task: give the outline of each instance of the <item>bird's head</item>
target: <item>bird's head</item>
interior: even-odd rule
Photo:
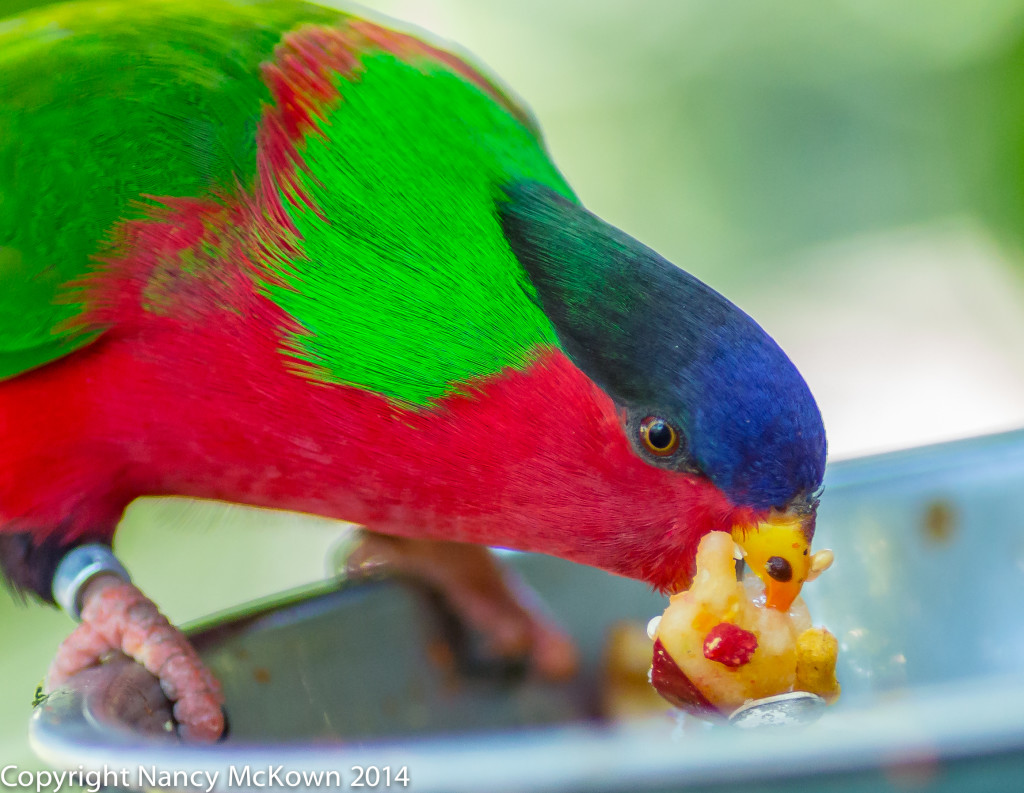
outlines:
[[[805,581],[827,566],[828,557],[809,553],[827,445],[821,416],[807,385],[787,356],[757,323],[714,290],[576,204],[535,182],[521,182],[505,187],[500,213],[506,239],[528,275],[534,298],[551,321],[566,356],[619,406],[633,451],[648,464],[712,486],[735,509],[728,514],[750,516],[731,525],[708,527],[731,531],[752,570],[765,581],[768,605],[787,610]]]

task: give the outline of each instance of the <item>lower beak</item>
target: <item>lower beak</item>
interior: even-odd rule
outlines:
[[[766,606],[781,611],[788,611],[795,600],[800,594],[803,581],[778,582],[770,578],[765,582],[766,590]]]

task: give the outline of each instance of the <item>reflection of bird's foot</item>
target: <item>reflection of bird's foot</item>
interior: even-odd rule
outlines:
[[[559,680],[573,676],[579,663],[574,642],[555,622],[533,591],[512,572],[500,564],[488,549],[478,546],[458,543],[393,537],[364,531],[362,539],[347,557],[345,573],[349,578],[385,573],[408,577],[426,585],[438,593],[446,604],[463,623],[483,636],[487,652],[504,659],[527,658],[531,668],[543,678]]]
[[[49,670],[47,688],[52,691],[74,675],[101,662],[111,652],[120,651],[137,661],[158,678],[165,694],[174,704],[173,712],[181,737],[195,741],[215,741],[224,730],[223,699],[219,683],[206,668],[185,636],[164,617],[153,602],[134,586],[115,576],[104,575],[95,577],[86,587],[82,597],[82,622],[62,644]]]

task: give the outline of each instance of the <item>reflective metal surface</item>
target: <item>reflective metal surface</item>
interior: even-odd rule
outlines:
[[[729,723],[733,726],[745,729],[804,726],[812,724],[824,715],[827,705],[823,697],[804,691],[791,692],[748,701],[729,715]]]
[[[408,789],[419,791],[825,790],[1016,790],[1024,776],[1024,615],[1024,432],[835,464],[828,472],[814,546],[835,548],[836,565],[804,590],[816,622],[826,624],[840,639],[841,700],[813,725],[797,729],[683,728],[668,716],[615,725],[596,721],[600,660],[609,626],[623,617],[645,622],[666,604],[639,584],[545,557],[517,557],[515,562],[577,638],[586,663],[579,679],[564,686],[539,684],[515,670],[466,660],[451,648],[451,627],[423,592],[394,581],[316,593],[224,620],[195,636],[204,656],[225,684],[231,722],[231,737],[213,747],[183,746],[167,732],[159,698],[131,665],[102,670],[49,698],[35,713],[30,727],[36,752],[55,766],[217,774],[216,790],[239,789],[243,774],[280,766],[280,789],[326,789],[302,782],[301,773],[337,771],[345,789],[369,768],[407,769]]]

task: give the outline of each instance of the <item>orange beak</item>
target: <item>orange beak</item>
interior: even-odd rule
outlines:
[[[766,583],[766,606],[781,611],[788,611],[792,604],[799,595],[802,588],[802,582],[780,582],[770,579]]]
[[[772,511],[767,519],[754,525],[740,525],[733,528],[732,535],[750,569],[764,582],[766,591],[766,606],[781,611],[788,611],[800,593],[804,582],[813,579],[831,565],[833,557],[832,551],[824,550],[812,555],[804,526],[804,516]]]

